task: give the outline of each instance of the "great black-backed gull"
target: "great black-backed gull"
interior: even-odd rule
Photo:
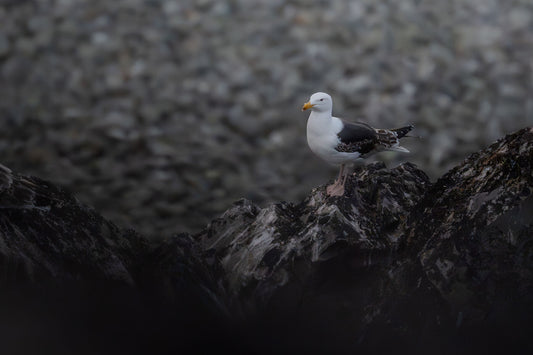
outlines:
[[[329,196],[343,196],[347,174],[343,177],[345,164],[353,162],[358,159],[365,158],[374,153],[385,150],[409,153],[409,151],[400,145],[399,139],[405,136],[414,126],[411,125],[395,129],[376,129],[364,123],[350,123],[336,117],[332,116],[332,99],[329,94],[318,92],[311,96],[309,101],[303,105],[302,110],[312,109],[307,124],[307,139],[310,149],[323,160],[336,165],[340,164],[339,176],[332,185],[328,186],[326,190]]]

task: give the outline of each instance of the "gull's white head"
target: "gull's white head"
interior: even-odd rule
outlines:
[[[332,100],[331,96],[322,92],[318,92],[313,94],[310,98],[308,102],[303,105],[302,110],[312,109],[312,111],[325,112],[332,112]]]

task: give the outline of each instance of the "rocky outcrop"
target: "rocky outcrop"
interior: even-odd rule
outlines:
[[[215,254],[221,263],[230,293],[241,306],[253,305],[284,323],[289,323],[306,334],[316,334],[310,342],[315,350],[328,338],[368,350],[383,347],[383,337],[397,340],[392,347],[401,344],[428,350],[437,343],[445,351],[451,351],[469,337],[473,352],[487,334],[499,335],[483,343],[515,345],[526,339],[521,331],[533,313],[533,232],[533,130],[524,129],[497,142],[484,151],[474,154],[432,185],[425,174],[409,163],[389,170],[377,163],[358,170],[350,177],[348,192],[342,199],[325,197],[324,187],[317,188],[300,204],[279,203],[260,209],[246,201],[241,201],[212,223],[199,236],[204,249]]]
[[[293,297],[305,297],[307,278],[313,278],[317,266],[346,254],[352,254],[353,267],[362,269],[391,262],[391,254],[396,248],[399,238],[404,232],[404,223],[410,209],[416,204],[430,184],[426,175],[408,162],[388,171],[381,162],[357,170],[348,182],[348,191],[344,197],[337,199],[328,197],[323,186],[312,191],[309,197],[299,204],[283,202],[260,209],[249,201],[241,200],[219,218],[215,220],[201,233],[197,235],[204,249],[220,261],[230,294],[243,302],[262,307],[282,288],[288,285],[295,288],[294,281],[298,280],[298,296],[291,290]]]
[[[407,222],[409,226],[405,241],[407,254],[415,258],[410,263],[415,263],[447,306],[455,325],[475,332],[482,328],[502,331],[496,339],[505,334],[523,340],[522,326],[529,327],[533,310],[533,129],[525,129],[498,141],[487,149],[471,156],[436,182],[412,211]]]
[[[165,325],[165,330],[157,336],[166,345],[176,329],[189,336],[206,339],[235,352],[276,352],[292,350],[299,352],[380,352],[406,350],[416,353],[470,353],[478,351],[525,351],[533,305],[533,130],[527,128],[503,138],[485,150],[474,154],[433,184],[421,170],[408,163],[389,169],[379,163],[357,168],[347,183],[347,194],[342,197],[327,197],[324,186],[315,188],[301,204],[281,202],[261,208],[247,200],[241,200],[196,235],[178,234],[157,243],[149,241],[131,231],[122,231],[60,189],[39,179],[20,176],[3,167],[0,171],[0,259],[2,266],[1,285],[32,284],[52,280],[55,285],[67,282],[106,281],[106,292],[119,286],[140,297],[127,313]],[[135,336],[146,328],[140,327],[132,331]],[[183,323],[191,324],[184,333]]]
[[[135,283],[131,271],[139,257],[138,253],[147,246],[147,242],[133,231],[122,231],[113,224],[107,221],[92,209],[82,204],[64,190],[37,178],[17,175],[4,166],[0,166],[0,264],[3,270],[0,276],[0,284],[25,281],[41,282],[48,279],[71,280],[81,279],[118,281],[130,284]]]
[[[176,235],[156,244],[130,230],[122,230],[60,188],[38,178],[18,175],[0,164],[0,315],[0,339],[3,354],[31,354],[152,353],[159,348],[186,350],[190,347],[206,348],[208,341],[199,346],[201,334],[209,337],[223,345],[229,343],[230,335],[223,337],[224,329],[219,320],[224,314],[225,308],[218,300],[223,298],[223,288],[217,289],[216,269],[205,262],[198,244],[190,235]],[[212,330],[204,328],[203,324],[209,324]]]

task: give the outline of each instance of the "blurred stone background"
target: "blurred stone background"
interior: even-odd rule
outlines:
[[[275,200],[299,200],[315,186],[335,177],[336,170],[315,158],[306,146],[305,127],[308,114],[299,110],[312,92],[325,91],[334,97],[334,115],[368,122],[377,127],[397,127],[412,121],[423,139],[411,139],[404,144],[413,154],[383,153],[376,157],[391,166],[405,160],[414,161],[434,179],[468,155],[506,133],[533,123],[533,1],[459,0],[352,1],[294,0],[0,0],[0,161],[11,168],[60,183],[115,222],[152,236],[184,231],[197,231],[242,196],[261,204]]]

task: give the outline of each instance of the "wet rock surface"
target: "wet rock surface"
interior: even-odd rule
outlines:
[[[0,172],[0,258],[3,268],[1,283],[18,292],[14,285],[38,285],[47,291],[50,280],[62,286],[60,295],[76,294],[69,285],[86,288],[88,281],[106,281],[105,292],[82,296],[83,307],[106,309],[94,329],[99,344],[88,347],[91,351],[110,352],[107,342],[122,350],[148,351],[158,346],[176,349],[176,336],[183,349],[225,349],[236,353],[309,352],[364,353],[402,352],[419,353],[528,352],[528,331],[533,309],[533,129],[527,128],[505,137],[464,161],[433,184],[415,165],[406,163],[388,170],[381,162],[358,168],[349,178],[345,197],[326,197],[325,186],[318,187],[300,203],[279,202],[261,209],[248,200],[240,200],[198,234],[178,234],[156,242],[116,227],[54,185],[38,179],[18,175],[3,166]],[[63,315],[80,306],[71,298],[65,305],[52,302],[54,293],[48,291],[45,298]],[[109,316],[123,332],[121,336],[106,338]],[[10,299],[3,290],[1,303],[4,308]],[[61,337],[51,335],[52,344],[61,344]],[[54,321],[55,327],[65,326],[64,318]],[[77,314],[74,324],[88,321]],[[26,319],[41,319],[39,311]],[[82,344],[75,338],[66,347]],[[15,333],[22,321],[10,329]]]

